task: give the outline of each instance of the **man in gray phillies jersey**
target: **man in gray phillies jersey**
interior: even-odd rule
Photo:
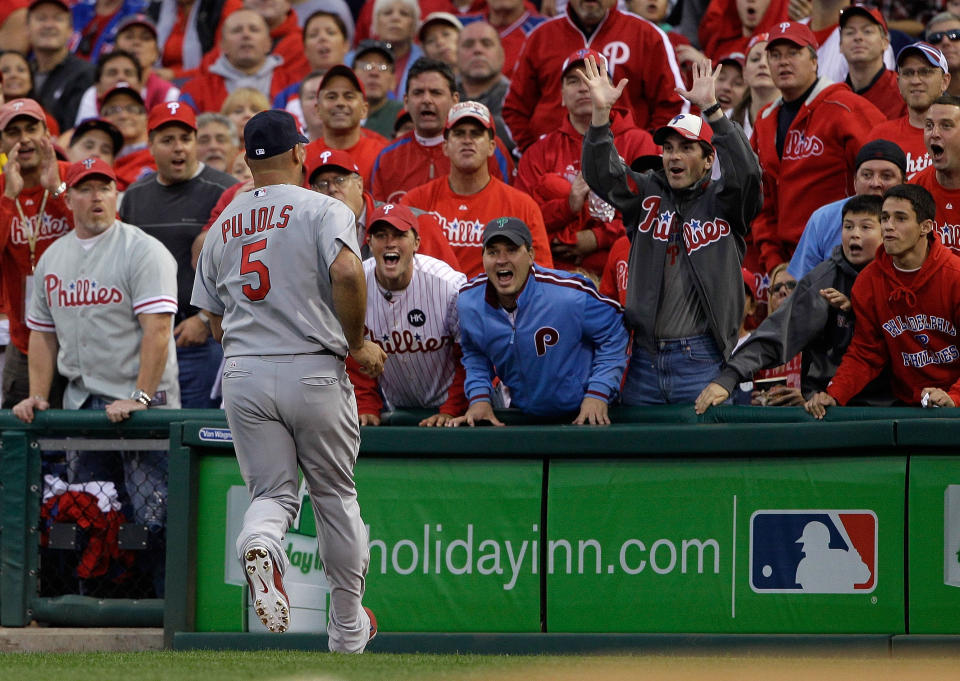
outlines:
[[[111,422],[122,422],[132,413],[152,407],[180,408],[172,322],[177,306],[176,262],[164,245],[138,228],[116,220],[117,187],[113,169],[99,158],[87,158],[68,167],[66,201],[74,216],[75,230],[53,243],[40,259],[35,270],[36,283],[28,307],[30,396],[14,406],[14,415],[29,424],[37,411],[49,409],[48,395],[55,366],[68,380],[63,407],[70,409],[104,409]],[[134,511],[134,522],[147,526],[159,542],[164,520],[166,499],[166,452],[124,452],[122,456],[126,488]],[[78,482],[101,479],[88,466],[104,469],[104,453],[83,452],[71,456],[71,477],[82,476]],[[151,570],[158,595],[162,597],[162,563]]]
[[[225,360],[222,385],[227,418],[233,434],[238,462],[252,499],[236,544],[239,558],[243,561],[256,611],[267,628],[280,633],[289,627],[289,604],[280,578],[289,564],[282,546],[284,534],[299,511],[297,465],[303,471],[314,507],[321,559],[331,589],[327,644],[332,651],[361,653],[377,628],[372,613],[361,605],[369,556],[366,533],[357,501],[353,470],[359,447],[357,407],[343,360],[348,353],[370,377],[381,374],[385,355],[377,345],[363,338],[366,291],[353,214],[344,204],[302,187],[305,138],[298,132],[295,120],[287,111],[267,110],[249,119],[244,130],[246,157],[256,189],[236,196],[210,229],[199,258],[191,303],[209,313],[214,334],[222,338]]]

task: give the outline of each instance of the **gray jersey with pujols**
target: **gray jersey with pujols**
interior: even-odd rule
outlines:
[[[136,227],[116,220],[104,233],[92,239],[80,240],[73,231],[59,239],[43,254],[36,267],[33,292],[28,308],[27,324],[32,330],[56,334],[59,344],[58,369],[69,381],[64,397],[64,408],[79,409],[90,394],[115,399],[128,399],[135,388],[140,365],[142,330],[138,318],[139,314],[162,313],[175,314],[177,309],[177,268],[173,257],[163,244]],[[156,395],[156,406],[180,408],[175,342],[171,332],[166,363]]]
[[[341,202],[298,186],[284,184],[268,186],[240,194],[230,203],[210,229],[202,250],[193,289],[192,304],[223,316],[223,345],[225,357],[314,353],[324,349],[345,357],[348,347],[340,323],[334,312],[329,269],[344,245],[360,257],[353,213]]]

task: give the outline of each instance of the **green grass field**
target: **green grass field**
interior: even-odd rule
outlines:
[[[226,652],[198,651],[184,652],[51,654],[0,654],[0,680],[21,681],[127,681],[413,681],[458,680],[473,681],[624,681],[637,679],[645,681],[956,681],[959,656],[932,659],[853,656],[781,656],[546,656],[408,655],[371,654],[354,656],[282,651],[256,652]]]

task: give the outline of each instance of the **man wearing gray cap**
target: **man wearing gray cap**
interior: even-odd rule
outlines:
[[[207,235],[198,263],[192,303],[208,312],[213,332],[224,347],[223,398],[240,468],[252,499],[236,544],[248,580],[256,612],[269,631],[282,632],[289,628],[290,608],[281,577],[289,562],[283,548],[284,534],[299,513],[298,466],[308,484],[317,523],[320,555],[330,587],[328,642],[331,651],[360,653],[376,632],[376,621],[361,603],[369,556],[367,536],[357,501],[353,473],[359,445],[357,406],[343,359],[349,353],[365,373],[375,378],[382,372],[385,352],[363,336],[366,288],[352,212],[344,203],[302,187],[305,140],[291,114],[269,109],[248,120],[244,132],[247,161],[256,189],[241,194],[225,209]]]
[[[469,404],[466,414],[446,423],[451,426],[480,424],[483,420],[502,427],[492,408],[494,374],[509,388],[512,405],[530,415],[547,417],[574,416],[574,424],[609,424],[608,401],[617,394],[626,364],[627,335],[620,304],[599,294],[593,285],[578,275],[535,265],[531,233],[526,223],[514,217],[501,217],[488,222],[482,234],[484,272],[461,289],[458,301],[463,362],[466,372],[464,388]]]
[[[842,209],[849,196],[820,207],[812,213],[806,225],[787,269],[790,275],[799,281],[820,263],[829,259],[835,247],[841,243],[842,221]],[[877,139],[863,145],[857,155],[855,162],[854,190],[856,195],[867,194],[881,196],[891,187],[906,182],[907,160],[905,153],[896,143],[883,139]]]

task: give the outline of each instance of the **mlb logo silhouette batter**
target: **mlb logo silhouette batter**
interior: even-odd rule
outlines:
[[[877,537],[878,525],[875,512],[865,510],[765,510],[755,512],[751,518],[750,537],[750,577],[752,591],[759,593],[870,593],[877,585]]]

